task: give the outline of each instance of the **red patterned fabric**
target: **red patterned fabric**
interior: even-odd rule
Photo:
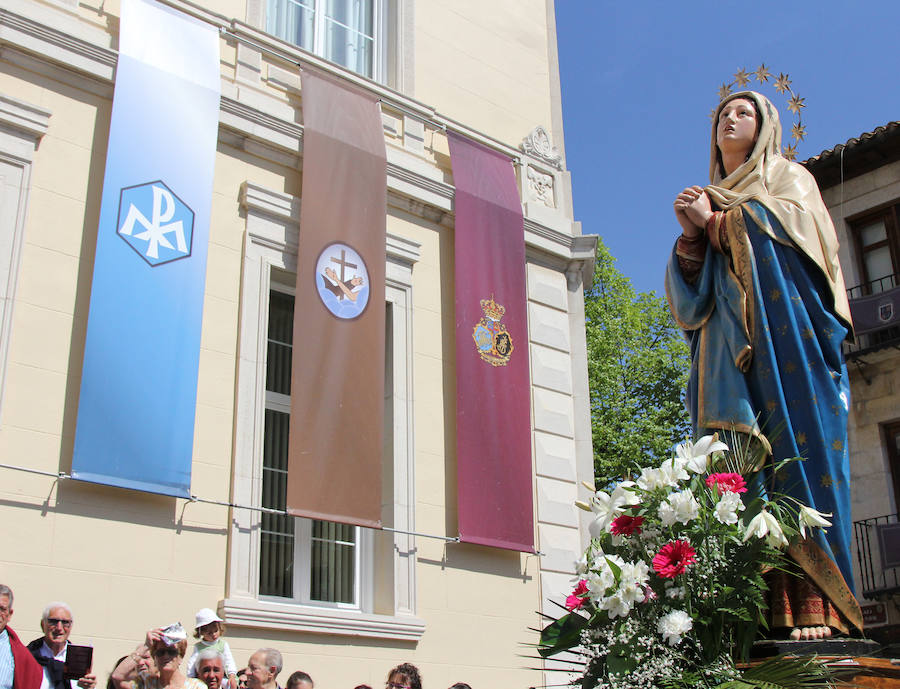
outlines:
[[[770,589],[770,608],[769,612],[770,624],[773,628],[782,628],[828,626],[845,634],[848,633],[848,625],[836,607],[807,576],[795,576],[786,572],[773,570],[765,576]]]

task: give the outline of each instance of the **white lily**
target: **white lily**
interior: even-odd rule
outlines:
[[[749,522],[743,540],[745,542],[752,536],[759,538],[765,537],[769,545],[778,548],[788,545],[788,542],[776,518],[770,513],[763,509]]]
[[[623,481],[615,489],[611,495],[603,491],[597,491],[591,501],[591,509],[596,516],[589,526],[589,531],[592,538],[598,538],[609,529],[609,524],[624,512],[624,508],[640,504],[640,499],[634,492],[629,489],[635,485],[632,481]]]
[[[822,513],[814,509],[807,506],[801,506],[798,518],[800,531],[802,537],[806,538],[806,528],[821,528],[833,526],[825,517],[831,517],[832,513]]]
[[[710,454],[717,451],[727,451],[728,448],[726,444],[718,440],[716,435],[708,435],[701,438],[695,443],[688,441],[676,447],[676,454],[686,468],[694,473],[701,474],[707,471]]]
[[[662,464],[659,469],[661,480],[663,484],[673,487],[677,487],[678,483],[688,479],[689,475],[685,470],[685,463],[681,458],[675,457],[665,460]]]

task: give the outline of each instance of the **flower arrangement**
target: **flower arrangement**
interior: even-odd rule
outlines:
[[[538,649],[543,658],[577,647],[584,661],[580,686],[608,689],[704,687],[741,688],[788,686],[831,686],[828,669],[820,662],[808,659],[774,659],[766,662],[762,682],[781,672],[805,678],[803,684],[755,684],[753,678],[762,668],[744,666],[760,625],[765,625],[765,570],[790,567],[781,550],[793,538],[813,528],[831,526],[826,517],[789,497],[767,490],[747,445],[733,453],[714,435],[677,446],[675,455],[657,468],[642,468],[638,474],[611,487],[611,491],[596,490],[588,503],[576,503],[594,515],[589,528],[592,543],[576,564],[577,583],[565,603],[566,613],[543,629]],[[774,466],[779,470],[793,458]]]

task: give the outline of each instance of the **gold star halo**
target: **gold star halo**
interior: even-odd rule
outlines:
[[[791,144],[782,146],[782,155],[789,160],[796,160],[798,144],[806,138],[807,130],[803,124],[801,110],[806,107],[805,99],[799,96],[791,87],[792,82],[789,76],[783,72],[779,72],[777,78],[770,72],[767,66],[763,63],[755,70],[749,71],[743,67],[736,72],[732,81],[721,85],[718,90],[718,96],[720,101],[733,93],[734,87],[743,88],[749,86],[753,78],[760,84],[769,84],[771,78],[775,91],[780,94],[789,94],[787,109],[796,115],[797,119],[791,129]],[[710,119],[714,121],[716,108],[710,112]]]

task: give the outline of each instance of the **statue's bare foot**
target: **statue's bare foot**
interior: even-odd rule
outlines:
[[[814,627],[806,627],[800,628],[796,627],[791,630],[789,637],[792,640],[819,640],[833,637],[834,631],[828,626],[816,626]]]

